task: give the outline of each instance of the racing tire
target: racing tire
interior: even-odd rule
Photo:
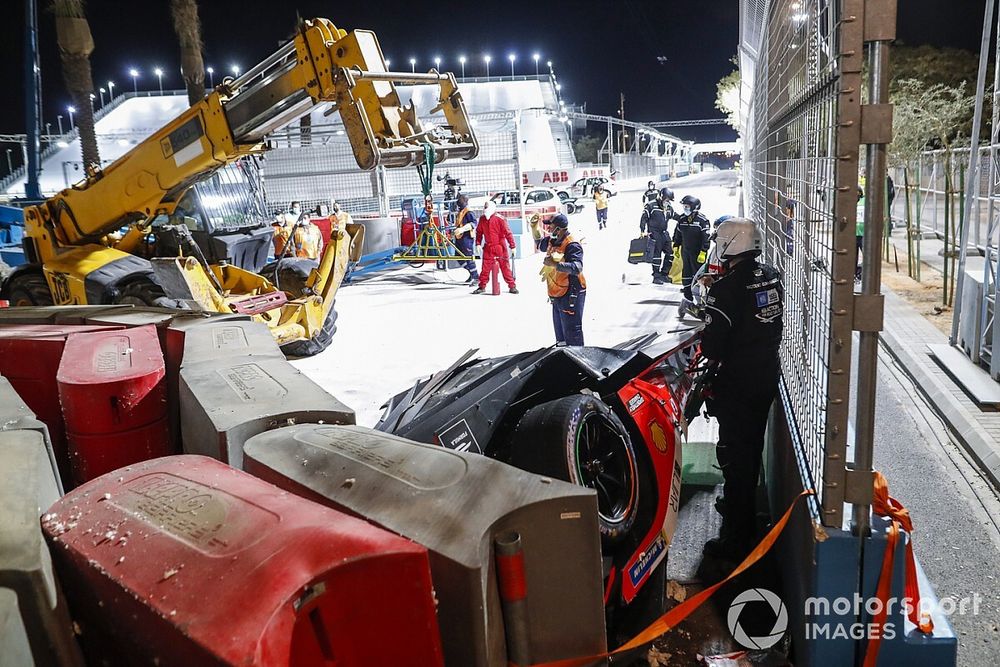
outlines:
[[[626,428],[612,409],[599,399],[589,394],[575,394],[544,403],[528,410],[516,425],[511,452],[511,464],[525,470],[597,490],[599,525],[602,541],[606,545],[615,544],[627,536],[633,527],[638,513],[639,478],[637,460]]]
[[[19,273],[8,279],[8,283],[4,286],[11,306],[47,306],[55,304],[43,273],[31,271]]]
[[[320,353],[329,347],[337,328],[336,322],[337,318],[337,313],[334,302],[321,330],[312,338],[293,341],[281,346],[281,350],[286,356],[295,357],[309,357]]]

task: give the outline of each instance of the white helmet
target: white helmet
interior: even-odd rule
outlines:
[[[492,200],[487,200],[484,205],[483,212],[484,217],[488,218],[495,214],[497,209],[496,203]]]
[[[763,235],[759,226],[751,220],[744,218],[730,218],[717,226],[715,233],[715,245],[712,255],[722,263],[750,252],[755,256],[761,253],[763,249]]]

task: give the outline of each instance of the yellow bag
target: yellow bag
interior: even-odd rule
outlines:
[[[683,271],[680,247],[676,245],[673,250],[673,259],[668,276],[673,284],[681,284],[682,280],[682,269]]]

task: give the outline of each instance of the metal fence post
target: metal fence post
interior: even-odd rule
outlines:
[[[862,142],[867,144],[866,170],[867,181],[861,293],[855,297],[855,329],[859,331],[858,369],[856,417],[856,437],[853,469],[848,481],[849,499],[853,504],[853,525],[855,533],[861,536],[868,535],[870,520],[870,505],[872,493],[872,472],[879,335],[883,321],[883,302],[881,293],[881,244],[884,220],[887,146],[892,140],[892,107],[888,104],[889,64],[889,44],[895,37],[896,11],[895,0],[866,0],[865,39],[868,43],[869,103],[861,109]]]

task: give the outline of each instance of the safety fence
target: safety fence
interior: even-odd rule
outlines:
[[[804,484],[818,491],[814,514],[827,526],[842,527],[848,481],[848,423],[852,378],[851,353],[854,324],[855,244],[859,166],[862,69],[865,0],[742,0],[740,66],[745,75],[743,103],[744,191],[747,214],[765,226],[765,260],[782,271],[785,287],[785,331],[781,349],[782,397]]]
[[[391,210],[399,210],[402,199],[421,196],[421,185],[416,168],[386,170],[381,168],[368,172],[359,171],[347,137],[339,124],[305,128],[297,126],[280,131],[271,136],[272,150],[268,151],[264,163],[264,177],[269,206],[277,212],[293,200],[301,202],[307,210],[335,199],[353,214],[386,214]],[[435,187],[443,193],[445,176],[462,180],[463,192],[481,193],[519,188],[520,157],[518,136],[523,114],[542,114],[542,111],[505,111],[473,115],[472,119],[480,149],[478,157],[468,161],[450,161],[435,168]]]

